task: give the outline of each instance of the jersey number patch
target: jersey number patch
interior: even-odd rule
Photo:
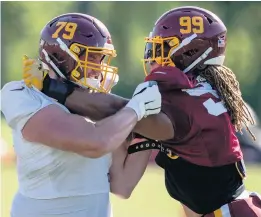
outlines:
[[[206,100],[203,104],[204,106],[207,110],[209,114],[216,116],[218,116],[226,112],[227,112],[227,110],[224,106],[222,102],[219,102],[215,103],[213,99],[209,98],[211,99]]]
[[[203,106],[207,109],[208,113],[215,116],[218,116],[226,112],[227,112],[227,110],[223,103],[221,101],[216,103],[215,103],[213,99],[209,98],[209,99],[204,102],[203,101]],[[209,85],[210,84],[202,83],[203,89],[202,87],[197,89],[188,89],[183,91],[187,92],[189,95],[194,96],[200,96],[208,93],[213,95],[214,97],[219,98],[215,90],[211,89],[207,89],[207,85],[208,87]],[[204,88],[205,86],[205,90]]]

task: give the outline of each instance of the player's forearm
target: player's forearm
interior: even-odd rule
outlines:
[[[128,136],[137,122],[138,119],[135,111],[130,108],[124,108],[116,114],[96,123],[91,123],[81,116],[69,114],[60,109],[57,105],[51,105],[45,108],[44,108],[31,117],[22,130],[23,137],[30,142],[35,142],[47,145],[48,146],[62,150],[78,153],[93,158],[99,157],[118,148]]]
[[[89,93],[88,90],[77,89],[70,95],[69,95],[66,101],[66,106],[71,110],[80,115],[88,117],[93,120],[100,120],[104,118],[114,114],[122,108],[127,104],[129,100],[116,95],[111,94],[97,93]],[[134,131],[148,138],[159,140],[164,140],[168,139],[173,138],[174,134],[172,125],[168,118],[164,114],[160,113],[160,114],[150,116],[139,121],[135,127]]]
[[[96,93],[89,93],[89,90],[77,89],[72,93],[72,94],[68,96],[65,103],[66,107],[77,114],[84,116],[86,116],[93,120],[100,120],[114,114],[122,108],[127,104],[129,100],[112,94]]]
[[[149,160],[149,158],[151,154],[151,150],[144,151],[129,155],[127,153],[127,148],[124,152],[123,150],[124,150],[121,146],[121,150],[117,150],[117,154],[113,156],[113,163],[110,172],[111,176],[111,180],[110,184],[111,188],[111,192],[124,198],[129,198],[132,192],[140,180],[144,173]]]
[[[143,175],[145,171],[151,154],[151,150],[145,150],[147,151],[138,152],[127,156],[126,160],[125,161],[122,173],[120,180],[121,180],[120,185],[125,185],[124,187],[126,192],[125,192],[127,197],[130,197],[131,194]]]
[[[134,110],[129,108],[124,108],[116,114],[95,123],[94,126],[95,130],[90,133],[85,133],[82,138],[75,138],[75,143],[81,144],[82,147],[88,142],[89,144],[93,144],[93,150],[86,146],[86,149],[76,153],[78,153],[84,156],[97,158],[102,156],[115,150],[119,148],[126,139],[130,133],[133,129],[137,122],[137,116]]]
[[[97,128],[97,132],[103,142],[102,142],[105,146],[103,149],[104,154],[111,152],[118,148],[125,140],[131,132],[135,126],[138,120],[137,116],[134,110],[129,108],[124,108],[118,112],[114,115],[104,119],[96,123],[95,125]]]

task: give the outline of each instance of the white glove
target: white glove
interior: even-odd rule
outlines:
[[[142,119],[144,117],[149,116],[147,115],[158,114],[161,110],[161,95],[158,88],[157,83],[154,81],[147,81],[149,82],[145,82],[138,85],[135,90],[132,99],[127,103],[126,107],[132,108],[136,113],[138,117],[138,121]]]

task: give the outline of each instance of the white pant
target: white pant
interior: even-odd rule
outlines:
[[[77,196],[73,197],[42,200],[43,199],[35,199],[29,198],[24,196],[19,193],[17,193],[14,198],[11,211],[11,217],[112,217],[112,213],[109,198],[109,193],[88,195],[84,196]]]

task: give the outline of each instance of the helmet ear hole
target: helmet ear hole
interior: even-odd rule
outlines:
[[[56,53],[51,53],[53,54],[49,54],[49,56],[52,62],[54,62],[54,64],[57,64],[59,62],[58,58],[58,54]]]
[[[192,49],[190,50],[189,50],[183,53],[185,55],[189,57],[191,57],[197,53],[198,51],[198,49]]]
[[[198,64],[200,65],[197,65],[196,69],[199,71],[201,71],[207,68],[207,65],[202,64]]]
[[[178,69],[182,70],[185,69],[184,64],[183,56],[181,55],[177,56],[172,56],[171,59],[172,61]]]

